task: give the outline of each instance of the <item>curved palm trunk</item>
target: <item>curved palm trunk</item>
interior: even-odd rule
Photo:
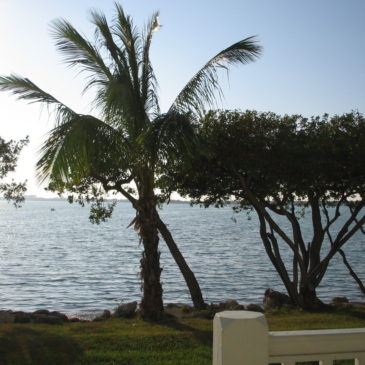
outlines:
[[[157,224],[158,230],[161,234],[165,241],[169,249],[185,280],[190,292],[191,298],[196,309],[203,309],[207,307],[203,299],[201,290],[198,282],[194,274],[191,270],[177,246],[170,232],[164,223],[160,218],[156,211],[157,220]]]
[[[159,241],[155,214],[153,204],[146,203],[141,206],[137,213],[136,225],[139,229],[139,232],[144,249],[140,262],[141,264],[141,272],[143,295],[140,306],[141,308],[141,314],[143,318],[151,320],[159,320],[163,318],[164,312],[162,296],[162,286],[160,281],[160,277],[162,270],[160,267],[160,253],[158,249],[158,245]]]

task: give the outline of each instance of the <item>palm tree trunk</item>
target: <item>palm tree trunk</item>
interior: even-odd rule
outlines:
[[[159,240],[153,204],[144,204],[138,211],[136,221],[136,225],[139,229],[139,232],[144,249],[140,262],[141,264],[141,272],[143,295],[141,302],[141,314],[143,318],[150,320],[159,320],[163,318],[164,314],[162,295],[162,286],[160,281],[160,277],[162,270],[160,267],[160,253],[158,249]]]
[[[205,309],[206,305],[203,299],[201,290],[198,282],[194,274],[191,270],[177,246],[170,232],[164,223],[160,218],[156,211],[157,221],[157,225],[158,229],[165,241],[169,249],[185,280],[190,292],[191,298],[193,302],[195,309]]]

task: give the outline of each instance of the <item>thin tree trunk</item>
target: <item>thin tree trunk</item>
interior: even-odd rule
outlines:
[[[162,269],[160,267],[160,253],[158,249],[159,240],[155,216],[153,206],[146,204],[137,212],[136,226],[139,230],[139,232],[144,249],[140,262],[141,264],[141,272],[143,295],[141,302],[141,314],[143,318],[150,320],[159,320],[163,318],[164,314],[162,295],[162,286],[160,281],[160,277]]]
[[[354,279],[357,283],[361,292],[365,295],[365,287],[361,280],[353,270],[349,262],[348,262],[344,252],[342,249],[339,249],[339,252],[342,257],[344,263],[348,269],[350,274]]]
[[[198,282],[194,274],[189,267],[180,251],[177,246],[170,232],[162,220],[158,217],[158,229],[165,241],[171,253],[183,276],[188,287],[190,292],[191,298],[196,309],[203,309],[207,307],[203,299],[202,293]]]

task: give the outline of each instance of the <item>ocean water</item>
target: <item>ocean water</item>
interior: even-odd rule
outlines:
[[[123,201],[117,205],[112,219],[99,225],[93,225],[88,221],[89,210],[62,200],[28,200],[19,210],[4,201],[0,201],[0,309],[8,309],[32,311],[38,309],[58,310],[67,313],[74,313],[112,309],[121,302],[139,300],[141,296],[139,270],[139,262],[142,250],[136,232],[131,228],[126,228],[134,217],[134,212],[129,203]],[[280,291],[284,289],[266,254],[259,237],[257,219],[254,212],[248,220],[245,213],[235,214],[229,206],[221,209],[193,207],[180,203],[171,203],[160,212],[161,217],[168,225],[174,238],[188,263],[199,281],[204,297],[209,304],[233,298],[242,303],[261,303],[266,289],[270,287]],[[363,301],[364,297],[349,274],[340,257],[335,257],[318,291],[319,297],[326,301],[335,296],[345,296],[354,301]],[[186,285],[162,238],[160,244],[164,302],[191,303]],[[361,279],[365,282],[365,236],[359,233],[345,247],[348,259]],[[309,228],[304,217],[302,224],[304,231]]]

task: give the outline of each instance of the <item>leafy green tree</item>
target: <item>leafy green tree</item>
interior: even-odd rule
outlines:
[[[167,190],[174,189],[208,206],[212,204],[220,206],[234,199],[237,204],[236,209],[252,209],[258,214],[260,235],[267,254],[285,286],[293,303],[305,309],[312,309],[323,305],[317,297],[316,289],[321,282],[331,261],[336,254],[340,254],[345,258],[342,248],[365,225],[365,165],[365,120],[362,114],[355,112],[330,118],[326,115],[310,119],[297,115],[281,117],[272,113],[259,113],[254,111],[240,112],[208,112],[199,128],[199,136],[203,147],[188,159],[180,160],[176,158],[170,166],[170,173],[161,178],[160,184]],[[311,230],[306,230],[302,224],[303,213],[308,215],[312,225]],[[351,274],[359,279],[352,269]],[[350,270],[352,265],[346,265]]]
[[[194,275],[186,263],[164,222],[160,219],[157,207],[169,197],[156,192],[156,179],[163,173],[167,160],[188,151],[194,140],[194,130],[192,126],[205,106],[214,103],[215,97],[220,91],[217,69],[225,69],[234,64],[245,64],[254,60],[259,56],[261,48],[252,37],[236,43],[220,52],[203,66],[179,93],[168,111],[162,114],[158,105],[157,86],[149,55],[153,34],[159,28],[158,13],[154,14],[141,34],[134,25],[130,16],[126,16],[121,6],[117,4],[115,18],[110,25],[103,13],[92,11],[91,20],[95,28],[95,40],[90,41],[84,37],[67,21],[59,20],[53,23],[53,34],[58,50],[62,53],[67,64],[78,68],[87,74],[86,90],[92,88],[96,90],[95,105],[101,112],[98,117],[77,113],[27,79],[14,75],[0,78],[0,88],[14,93],[21,99],[44,103],[55,108],[56,125],[43,145],[42,154],[37,166],[40,180],[49,179],[51,189],[73,193],[79,201],[94,200],[91,216],[97,222],[111,215],[113,206],[105,206],[102,195],[108,192],[118,192],[130,201],[136,212],[133,224],[139,234],[144,250],[140,261],[143,291],[141,310],[145,318],[158,319],[163,316],[162,288],[160,281],[161,268],[159,262],[160,254],[158,247],[160,233],[166,242],[188,285],[195,307],[202,308],[204,304],[200,289]]]
[[[0,179],[4,178],[11,172],[15,171],[17,165],[17,161],[20,153],[23,147],[29,142],[28,137],[19,141],[15,141],[11,140],[7,142],[2,138],[0,136]],[[7,201],[12,201],[15,207],[19,207],[24,200],[24,194],[26,191],[26,182],[18,183],[13,180],[10,182],[0,182],[0,192]]]

